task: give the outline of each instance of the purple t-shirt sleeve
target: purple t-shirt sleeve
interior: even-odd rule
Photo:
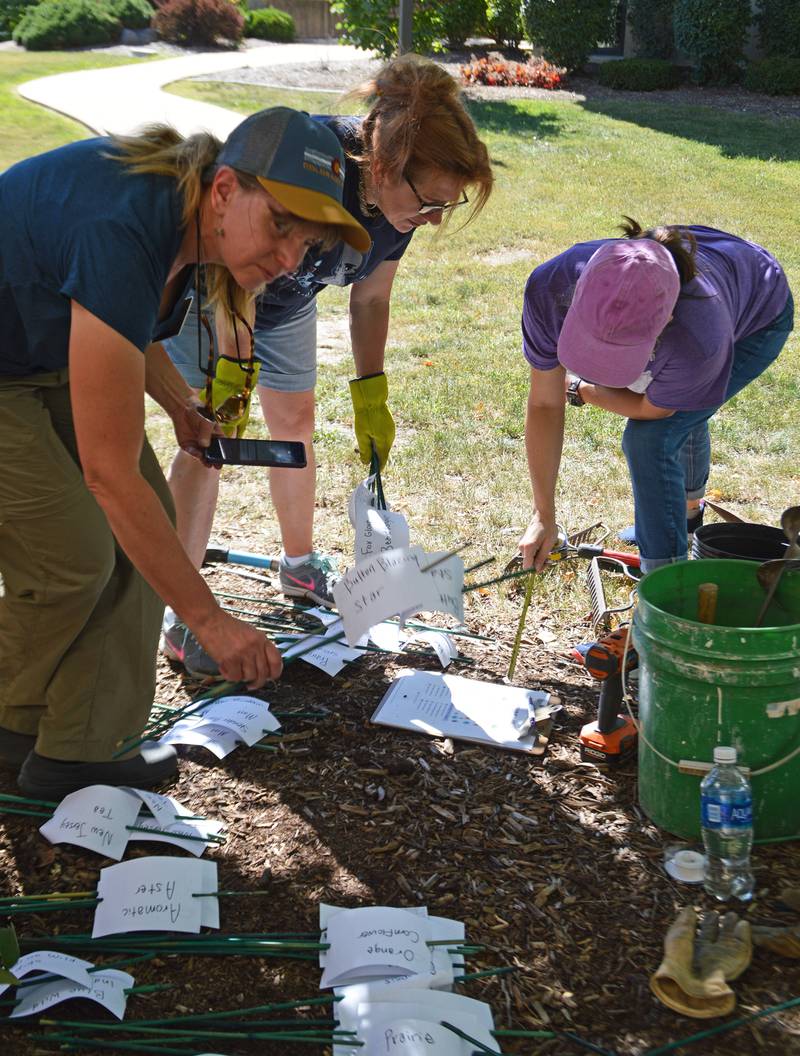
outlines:
[[[577,244],[558,256],[543,263],[532,272],[526,284],[523,303],[522,324],[523,354],[531,366],[540,370],[551,370],[558,366],[557,351],[558,338],[574,292],[574,286],[586,263],[606,239],[593,242]]]
[[[522,323],[523,353],[530,365],[540,370],[551,370],[559,365],[556,352],[557,334],[553,334],[542,309],[547,307],[531,287],[536,273],[529,278],[523,306]]]

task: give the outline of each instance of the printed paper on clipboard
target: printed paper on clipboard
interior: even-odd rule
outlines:
[[[562,705],[547,692],[478,681],[457,676],[420,671],[402,672],[389,688],[372,717],[373,723],[395,727],[436,737],[448,737],[530,753],[541,753],[552,725],[551,717]],[[524,720],[532,708],[536,717],[535,731],[521,736]]]

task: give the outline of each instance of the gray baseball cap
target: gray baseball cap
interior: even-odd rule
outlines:
[[[342,205],[345,165],[343,150],[335,134],[324,125],[311,119],[308,114],[285,107],[275,107],[260,111],[248,117],[233,130],[225,142],[216,160],[218,165],[224,164],[256,177],[261,184],[285,208],[302,219],[339,226],[342,239],[363,255],[370,249],[371,241],[366,230]]]

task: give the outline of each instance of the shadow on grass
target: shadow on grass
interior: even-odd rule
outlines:
[[[468,104],[468,110],[479,129],[484,132],[509,133],[523,138],[527,136],[537,139],[554,139],[564,131],[564,120],[554,109],[535,114],[531,113],[525,100],[504,100],[500,101],[470,100]]]
[[[726,110],[716,110],[710,106],[690,106],[633,100],[585,99],[579,104],[587,113],[604,115],[618,121],[623,121],[679,138],[689,139],[719,149],[721,156],[728,158],[750,158],[767,161],[787,162],[800,160],[800,120],[739,114]]]

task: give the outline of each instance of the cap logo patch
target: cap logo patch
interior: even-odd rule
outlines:
[[[316,175],[323,176],[338,184],[343,183],[344,177],[338,158],[310,148],[304,148],[304,168]]]

